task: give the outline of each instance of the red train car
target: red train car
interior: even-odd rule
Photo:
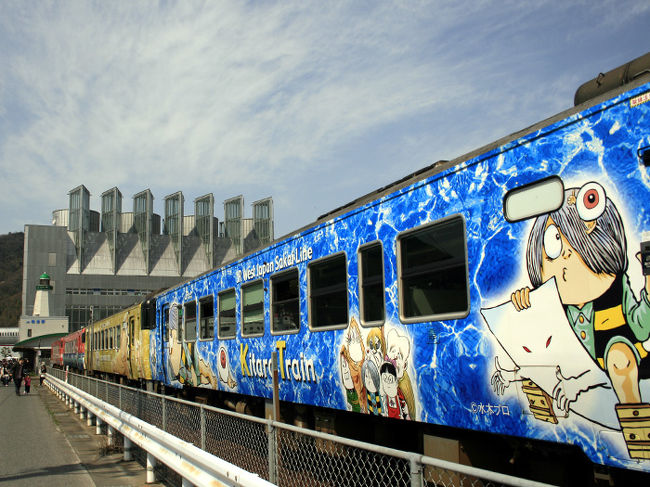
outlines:
[[[52,344],[51,361],[52,365],[59,368],[63,368],[64,337],[63,337],[54,341]]]
[[[64,367],[68,367],[75,370],[82,371],[85,369],[84,363],[85,351],[86,328],[82,328],[66,336],[61,339],[63,351],[62,356],[62,362]]]

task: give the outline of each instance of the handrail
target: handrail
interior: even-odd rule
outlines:
[[[47,381],[55,388],[63,392],[99,418],[193,484],[197,486],[272,487],[271,483],[254,474],[242,469],[206,452],[195,446],[155,427],[123,411],[48,374]]]
[[[420,486],[424,484],[422,477],[423,468],[428,467],[457,473],[465,476],[477,478],[500,485],[507,485],[513,487],[554,487],[553,485],[537,481],[512,476],[427,456],[417,453],[402,451],[387,447],[367,443],[322,432],[296,426],[269,419],[255,417],[207,405],[201,405],[185,400],[148,392],[122,385],[113,384],[114,386],[149,396],[195,408],[200,408],[202,416],[208,410],[219,414],[236,418],[260,425],[265,424],[269,442],[269,456],[268,460],[269,478],[272,482],[278,481],[276,475],[278,466],[275,453],[279,446],[276,442],[275,433],[279,430],[289,431],[296,434],[341,445],[357,450],[363,450],[381,455],[404,460],[411,465],[411,485]],[[119,408],[103,402],[80,390],[79,393],[92,398],[96,401],[119,412],[118,418],[122,419],[123,415],[129,416],[148,427],[166,435],[171,435],[119,410]],[[178,438],[172,437],[183,445],[187,445],[211,458],[217,458]],[[227,484],[230,485],[275,485],[264,480],[265,484]],[[161,458],[161,460],[175,470],[174,465]],[[240,469],[219,458],[225,465]],[[242,470],[256,479],[260,479],[256,475]],[[92,378],[92,381],[104,383],[104,381]],[[88,379],[72,373],[71,376]],[[78,390],[72,386],[65,384],[70,388]],[[100,414],[92,412],[102,418]],[[202,445],[204,440],[202,435]]]

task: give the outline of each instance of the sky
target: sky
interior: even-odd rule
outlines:
[[[185,198],[185,214],[193,214],[193,200],[210,192],[215,196],[215,216],[223,219],[223,200],[243,194],[246,218],[251,216],[251,202],[271,196],[274,202],[276,238],[313,222],[318,216],[441,159],[453,159],[572,107],[575,90],[584,82],[650,51],[650,1],[587,1],[363,1],[161,1],[3,0],[0,4],[0,234],[23,231],[25,224],[50,224],[53,210],[68,207],[68,192],[82,183],[91,193],[91,209],[101,211],[101,193],[116,186],[123,194],[123,211],[132,211],[132,196],[148,188],[154,195],[154,211],[164,217],[164,197],[181,190]]]

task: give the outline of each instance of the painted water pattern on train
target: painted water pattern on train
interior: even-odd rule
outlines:
[[[650,175],[636,152],[650,145],[649,84],[640,87],[386,195],[164,293],[157,297],[157,329],[152,333],[150,353],[153,379],[180,387],[184,384],[271,398],[271,355],[277,352],[281,400],[338,409],[579,445],[593,462],[650,470],[650,445],[637,435],[650,435],[650,361],[649,278],[643,275],[638,253],[644,232],[650,232]],[[558,207],[513,223],[504,217],[504,199],[512,190],[552,178],[563,189]],[[375,316],[361,305],[362,269],[371,261],[379,264],[384,311]],[[424,310],[422,296],[429,286],[437,290],[436,309]],[[444,253],[432,270],[417,259]],[[212,317],[196,325],[206,304],[213,307]],[[196,328],[185,341],[184,321]],[[630,366],[616,376],[613,371],[628,360]],[[314,291],[323,280],[323,301]],[[282,306],[274,293],[287,292]],[[242,322],[249,334],[242,338]]]

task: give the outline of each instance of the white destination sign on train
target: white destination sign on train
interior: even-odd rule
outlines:
[[[267,274],[272,272],[276,272],[285,268],[293,266],[303,262],[311,260],[313,256],[313,249],[310,247],[302,247],[299,249],[295,249],[289,253],[286,253],[281,256],[276,256],[272,262],[265,262],[261,264],[252,265],[236,272],[236,279],[238,283],[259,277],[262,277]]]

